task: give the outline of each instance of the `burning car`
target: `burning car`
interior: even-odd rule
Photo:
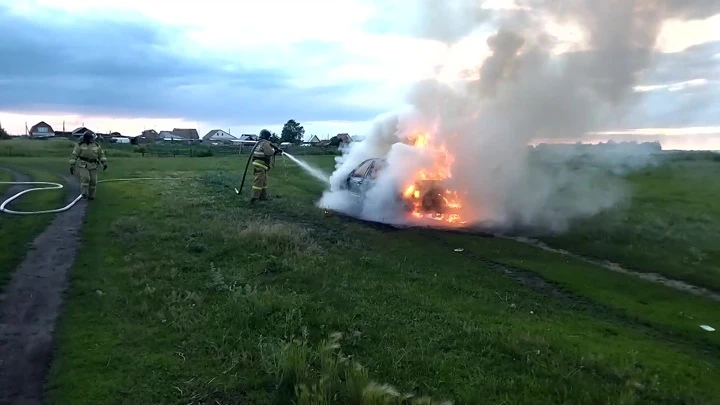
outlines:
[[[462,223],[459,211],[462,207],[456,193],[445,188],[444,179],[426,175],[423,171],[409,185],[398,185],[396,199],[398,204],[408,215],[410,219],[429,219],[451,223]],[[342,187],[359,200],[361,205],[367,197],[367,192],[375,185],[379,175],[387,166],[387,161],[383,158],[372,158],[364,161],[354,168],[344,180]]]

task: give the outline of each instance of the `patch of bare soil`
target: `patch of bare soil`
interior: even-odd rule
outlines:
[[[533,239],[521,237],[506,237],[512,240],[531,245],[553,253],[563,255],[602,267],[608,270],[628,275],[659,284],[681,291],[709,298],[720,301],[720,293],[715,292],[702,287],[697,286],[678,280],[670,279],[654,272],[645,272],[635,271],[624,268],[619,264],[608,261],[601,261],[575,254],[566,250],[553,248],[540,241]]]
[[[53,336],[67,286],[67,277],[80,244],[80,234],[86,209],[86,201],[80,201],[72,209],[56,215],[51,223],[33,242],[24,260],[18,267],[0,299],[0,404],[42,404],[45,379],[53,354]],[[66,184],[70,185],[67,195],[68,201],[77,196],[77,184],[74,178],[65,176]],[[21,181],[24,177],[16,173],[16,180]]]

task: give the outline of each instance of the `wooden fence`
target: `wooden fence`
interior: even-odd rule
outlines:
[[[247,156],[252,148],[251,146],[220,145],[166,144],[147,144],[139,145],[108,143],[104,143],[103,147],[110,156],[121,157],[138,157],[142,156],[155,157],[222,157],[243,155]],[[0,156],[15,157],[37,157],[41,156],[66,157],[71,153],[74,143],[53,141],[49,142],[29,141],[0,141]],[[339,155],[337,147],[297,146],[293,145],[283,149],[292,154],[303,155]]]
[[[218,157],[238,155],[248,155],[253,148],[246,146],[241,147],[237,146],[194,146],[186,145],[182,146],[148,145],[129,147],[125,145],[119,146],[108,146],[108,149],[119,150],[140,154],[143,156],[162,157]],[[300,155],[336,155],[340,152],[335,148],[291,146],[283,149],[289,153]]]

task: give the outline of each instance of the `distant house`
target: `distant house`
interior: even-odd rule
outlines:
[[[97,139],[99,141],[106,141],[110,143],[122,143],[127,144],[131,143],[130,137],[124,136],[120,133],[116,131],[113,131],[106,134],[104,133],[96,133]]]
[[[158,136],[158,132],[153,129],[148,129],[150,130],[143,130],[140,136],[152,140],[156,140]]]
[[[242,134],[239,138],[229,141],[234,145],[239,145],[242,151],[246,147],[250,147],[254,146],[257,142],[259,138],[257,135],[251,134]]]
[[[89,133],[93,135],[96,135],[96,133],[86,127],[82,126],[77,128],[71,132],[71,137],[76,140],[78,140],[83,137],[85,133]]]
[[[258,142],[258,138],[259,139],[257,135],[251,134],[243,134],[238,138],[230,140],[230,142],[234,145],[247,146],[251,146]]]
[[[237,138],[229,133],[224,131],[220,129],[210,130],[203,138],[202,137],[203,141],[231,141],[237,139]]]
[[[30,128],[29,133],[30,138],[49,138],[55,135],[53,128],[49,125],[43,121],[41,121]]]
[[[251,145],[255,144],[258,140],[260,138],[256,135],[252,134],[244,134],[240,136],[239,141],[243,144],[247,144]]]
[[[96,132],[95,135],[95,140],[98,142],[102,142],[109,141],[113,136],[110,134],[112,133],[102,133]]]
[[[197,130],[195,129],[186,129],[174,128],[171,132],[175,135],[179,136],[185,139],[186,140],[199,140],[200,138]]]
[[[307,141],[311,144],[317,144],[321,142],[321,141],[317,135],[313,135],[309,141]]]
[[[84,133],[89,132],[93,134],[95,134],[95,132],[86,127],[82,126],[81,126],[72,131],[72,134],[82,136]]]
[[[119,136],[113,136],[108,139],[108,141],[111,143],[126,144],[130,144],[131,143],[131,139],[127,137]]]
[[[341,133],[336,135],[337,139],[339,139],[341,144],[348,144],[352,142],[353,142],[353,140],[348,133]]]
[[[131,137],[131,143],[134,144],[148,143],[152,143],[158,140],[159,138],[158,132],[153,129],[143,130],[141,134],[137,136]]]
[[[157,136],[157,140],[162,141],[186,141],[187,139],[179,135],[178,135],[171,131],[160,131]]]

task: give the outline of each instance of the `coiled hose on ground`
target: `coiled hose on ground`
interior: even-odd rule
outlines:
[[[24,185],[35,186],[46,186],[44,187],[34,187],[19,192],[8,198],[0,204],[0,212],[16,215],[28,215],[45,214],[60,213],[68,210],[74,206],[83,197],[79,195],[66,205],[60,208],[47,210],[35,211],[17,211],[6,208],[11,202],[28,193],[45,190],[64,189],[64,184],[53,182],[25,181],[16,182],[12,181],[10,182],[0,182],[0,184],[7,184],[13,186],[20,186]],[[184,178],[154,178],[147,177],[143,178],[107,179],[98,181],[97,183],[140,181],[155,181],[178,180],[184,180]]]

